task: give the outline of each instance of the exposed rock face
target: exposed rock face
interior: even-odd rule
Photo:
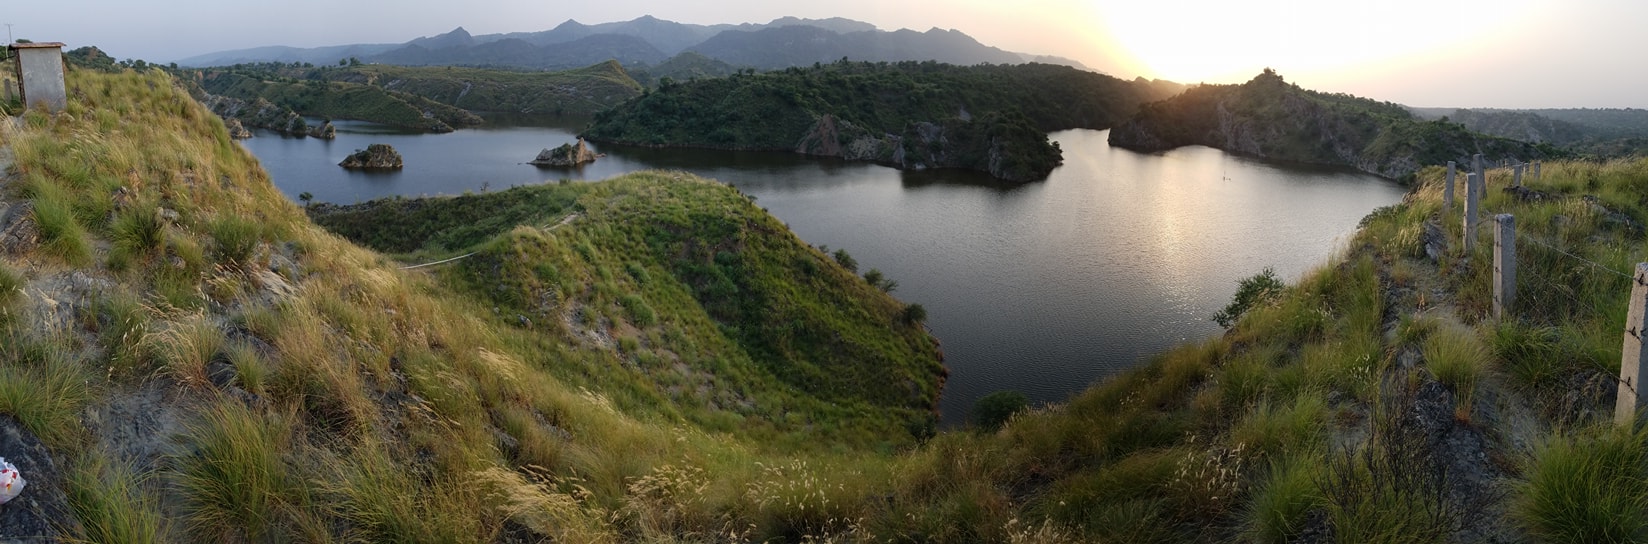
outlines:
[[[26,485],[20,494],[0,507],[0,542],[56,542],[79,532],[78,524],[68,504],[65,489],[65,477],[44,445],[30,432],[10,416],[0,415],[0,457],[16,466]]]
[[[247,126],[267,129],[293,136],[308,136],[310,131],[307,122],[293,110],[275,104],[261,98],[250,101],[217,95],[205,94],[199,100],[227,123],[232,119],[243,128]]]
[[[545,149],[538,154],[536,158],[528,163],[540,166],[551,166],[560,167],[575,166],[591,162],[604,155],[595,154],[588,149],[581,137],[575,144],[564,144],[552,149]]]
[[[403,167],[403,160],[400,154],[392,147],[386,144],[370,144],[366,150],[358,150],[338,164],[344,168],[359,169],[399,169]]]
[[[1062,151],[1024,120],[992,113],[976,120],[954,119],[939,123],[917,122],[909,124],[902,133],[877,135],[831,115],[822,115],[810,131],[797,142],[795,152],[809,155],[835,157],[851,160],[868,160],[907,170],[950,168],[978,170],[1005,181],[1024,182],[1045,179],[1062,161]]]
[[[242,123],[238,118],[230,117],[223,120],[231,138],[236,139],[250,139],[253,135]]]
[[[12,204],[0,203],[0,252],[9,255],[23,254],[33,250],[38,244],[40,234],[32,213],[32,204],[28,202]]]
[[[318,127],[314,127],[309,130],[308,135],[315,138],[331,140],[336,138],[336,127],[328,120]]]

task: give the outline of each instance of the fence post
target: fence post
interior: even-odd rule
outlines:
[[[1448,161],[1447,168],[1446,182],[1443,190],[1444,212],[1450,211],[1453,204],[1454,190],[1454,186],[1456,178],[1456,165],[1455,161]]]
[[[1622,358],[1616,405],[1616,425],[1627,426],[1632,424],[1638,407],[1643,400],[1638,387],[1643,376],[1648,374],[1648,347],[1643,343],[1648,334],[1644,324],[1645,312],[1648,308],[1648,263],[1638,263],[1635,271],[1623,341]]]
[[[1524,167],[1521,163],[1513,167],[1514,178],[1513,185],[1517,187],[1522,187],[1522,182]]]
[[[1482,183],[1482,185],[1487,185],[1481,181],[1488,180],[1488,171],[1482,169],[1482,153],[1478,153],[1472,159],[1472,165],[1469,170],[1477,172],[1477,183]],[[1464,187],[1474,191],[1477,186],[1471,185],[1467,182]]]
[[[1533,166],[1533,177],[1536,181],[1541,179],[1541,161],[1534,161]]]
[[[1480,179],[1476,173],[1468,173],[1466,178],[1467,182],[1463,223],[1463,246],[1467,254],[1474,249],[1479,201],[1477,188],[1480,183]]]
[[[1496,319],[1503,320],[1514,304],[1516,296],[1516,250],[1514,217],[1510,214],[1499,214],[1494,217],[1497,226],[1494,237],[1493,298],[1493,310]]]

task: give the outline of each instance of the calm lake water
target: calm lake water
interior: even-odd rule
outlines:
[[[1105,132],[1078,130],[1051,134],[1064,150],[1065,162],[1047,181],[1014,186],[995,183],[987,176],[951,171],[910,173],[870,164],[804,158],[787,154],[591,146],[609,156],[582,168],[544,170],[524,163],[544,148],[572,141],[580,123],[539,119],[441,135],[409,134],[360,123],[340,122],[337,140],[292,139],[261,131],[245,143],[290,198],[309,191],[317,201],[349,203],[387,196],[451,194],[563,179],[598,180],[645,168],[679,169],[732,184],[749,194],[809,243],[847,249],[866,271],[876,267],[900,283],[894,295],[929,309],[929,325],[943,343],[951,373],[941,404],[946,424],[963,423],[974,400],[993,391],[1016,388],[1038,402],[1059,402],[1092,383],[1175,345],[1221,333],[1209,317],[1231,299],[1238,281],[1268,266],[1289,281],[1332,258],[1367,212],[1399,201],[1404,190],[1393,182],[1354,172],[1263,163],[1201,146],[1148,155],[1108,147]],[[335,164],[370,143],[392,144],[406,158],[404,171],[378,174],[350,172]]]

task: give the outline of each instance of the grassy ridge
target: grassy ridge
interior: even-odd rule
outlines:
[[[615,344],[617,356],[672,408],[719,430],[737,420],[780,422],[779,428],[808,427],[832,436],[845,433],[872,444],[900,435],[931,435],[942,369],[934,356],[936,348],[917,325],[903,320],[904,307],[815,249],[799,241],[785,227],[730,188],[682,174],[634,174],[597,185],[569,184],[514,188],[503,192],[429,200],[394,199],[341,207],[327,206],[310,209],[317,223],[381,250],[405,252],[417,250],[429,258],[473,250],[477,254],[453,265],[445,275],[525,328],[551,334],[551,341],[575,343],[586,337]]]

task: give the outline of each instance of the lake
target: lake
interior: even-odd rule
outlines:
[[[1405,190],[1394,182],[1352,171],[1260,162],[1199,146],[1148,155],[1107,146],[1105,131],[1074,130],[1051,134],[1064,150],[1065,162],[1046,181],[1017,185],[998,183],[983,175],[958,171],[905,172],[872,164],[806,158],[783,153],[631,148],[590,144],[608,156],[582,168],[544,169],[525,164],[542,149],[573,141],[581,121],[501,120],[490,127],[437,135],[407,133],[363,123],[339,122],[336,141],[286,138],[264,130],[242,144],[258,156],[278,187],[291,198],[308,191],[318,201],[349,203],[387,196],[453,194],[563,179],[598,180],[645,168],[677,169],[728,182],[749,194],[809,243],[849,250],[864,271],[877,267],[898,284],[895,296],[927,307],[931,329],[943,344],[951,374],[940,405],[947,426],[964,422],[974,401],[995,390],[1019,389],[1036,402],[1060,402],[1099,379],[1130,367],[1174,345],[1220,334],[1210,317],[1230,300],[1240,279],[1272,266],[1288,282],[1333,258],[1367,212],[1399,202]],[[405,157],[405,170],[389,173],[357,173],[336,166],[346,155],[371,143],[390,143]]]

